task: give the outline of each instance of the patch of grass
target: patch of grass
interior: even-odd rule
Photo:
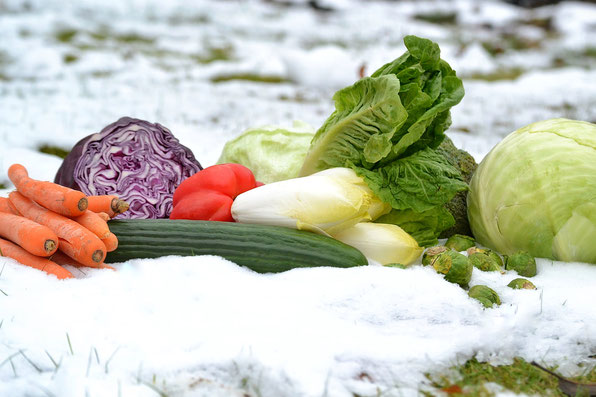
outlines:
[[[314,103],[315,101],[306,97],[304,93],[298,92],[297,92],[292,95],[284,94],[282,94],[278,96],[278,100],[284,102],[306,103]]]
[[[22,38],[27,38],[32,36],[32,34],[30,30],[23,28],[19,30],[19,36]]]
[[[79,60],[79,57],[76,55],[68,53],[63,56],[63,61],[66,65],[67,64],[73,63]]]
[[[583,55],[585,57],[596,58],[596,47],[589,47],[585,49],[584,48]]]
[[[457,12],[431,12],[429,13],[422,13],[416,14],[412,17],[417,20],[435,24],[444,25],[453,25],[457,23]]]
[[[88,32],[88,35],[92,38],[97,41],[105,41],[112,40],[120,43],[131,44],[155,44],[155,38],[147,37],[140,34],[134,32],[122,33],[117,33],[112,31],[109,27],[104,25],[105,26],[101,26],[96,30]]]
[[[91,76],[95,78],[106,78],[110,77],[115,73],[111,71],[95,71],[91,73]]]
[[[596,47],[591,47],[591,46],[579,51],[569,51],[558,54],[552,58],[552,63],[553,67],[558,68],[566,67],[570,66],[590,68],[596,58]]]
[[[155,43],[155,39],[151,38],[132,32],[131,33],[117,34],[113,35],[113,39],[121,43],[132,44],[145,44],[150,45]]]
[[[435,395],[438,390],[453,396],[472,396],[489,397],[495,395],[495,388],[490,386],[496,384],[508,391],[518,394],[547,396],[562,397],[566,395],[559,387],[558,379],[520,358],[515,358],[511,365],[495,366],[473,359],[460,366],[452,367],[449,372],[453,375],[435,374],[425,374],[433,390],[422,391],[423,395],[430,397]],[[592,368],[580,377],[572,380],[580,382],[594,382],[596,378],[596,368]]]
[[[306,48],[304,49],[310,50],[314,49],[318,47],[332,46],[337,47],[342,49],[346,49],[350,48],[351,43],[348,42],[341,39],[330,40],[315,38],[311,39],[305,40],[301,43],[301,47]],[[353,45],[354,47],[359,48],[361,45],[355,42]]]
[[[233,59],[234,50],[232,46],[224,46],[222,47],[214,47],[207,50],[205,54],[193,55],[190,58],[201,64],[206,64],[217,61],[228,61]]]
[[[236,80],[274,84],[279,83],[284,83],[290,81],[280,76],[261,75],[250,73],[231,73],[233,74],[228,74],[216,76],[211,78],[212,83],[218,83],[232,81]]]
[[[0,184],[0,189],[6,189],[7,187],[5,184],[1,183]]]
[[[168,22],[173,25],[185,24],[202,25],[210,23],[211,19],[209,15],[203,14],[189,15],[177,14],[179,15],[174,15],[168,18]]]
[[[7,64],[11,63],[11,59],[9,55],[4,51],[0,50],[0,66],[9,65]]]
[[[521,23],[526,25],[533,26],[540,28],[546,31],[551,32],[555,30],[553,22],[553,17],[551,16],[547,16],[549,17],[536,17],[521,21]]]
[[[524,72],[521,68],[512,68],[508,69],[498,70],[491,73],[475,73],[465,77],[468,79],[473,80],[480,80],[492,82],[495,81],[514,80],[520,77]]]
[[[510,51],[525,51],[538,49],[542,47],[542,41],[533,39],[525,38],[512,33],[501,33],[496,34],[494,39],[489,40],[485,40],[480,43],[482,46],[491,56],[496,57]]]
[[[12,60],[9,55],[5,52],[0,50],[0,81],[8,81],[8,78],[2,71],[3,68],[8,65],[12,62]]]
[[[38,148],[38,151],[42,153],[54,155],[63,159],[64,158],[68,155],[69,151],[59,147],[45,144]]]
[[[65,43],[69,43],[73,41],[75,37],[79,32],[78,30],[70,28],[64,28],[57,30],[54,34],[55,39],[60,42]]]

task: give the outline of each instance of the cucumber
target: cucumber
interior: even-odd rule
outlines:
[[[118,237],[118,249],[108,253],[105,262],[112,263],[138,258],[153,258],[171,255],[189,256],[196,255],[217,255],[260,273],[281,272],[295,268],[324,266],[344,268],[367,265],[367,259],[359,250],[332,238],[306,231],[302,231],[276,226],[269,226],[212,221],[155,219],[124,219],[108,221],[109,228]]]

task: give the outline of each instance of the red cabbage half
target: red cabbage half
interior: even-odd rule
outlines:
[[[180,144],[178,139],[166,128],[159,124],[128,117],[124,117],[104,128],[101,132],[89,135],[78,142],[64,160],[55,177],[55,183],[82,191],[88,195],[116,195],[130,204],[129,210],[117,217],[121,218],[168,218],[172,208],[172,197],[175,189],[184,179],[203,169],[190,149]]]

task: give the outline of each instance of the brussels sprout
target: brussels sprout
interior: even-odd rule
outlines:
[[[508,287],[515,289],[536,289],[536,287],[533,283],[526,279],[522,278],[517,278],[513,280],[508,284]]]
[[[459,252],[465,251],[469,248],[473,247],[475,245],[475,241],[472,237],[460,234],[456,234],[449,237],[446,242],[445,246]]]
[[[492,251],[473,247],[467,250],[468,254],[468,258],[471,264],[475,267],[482,271],[498,271],[504,273],[502,268],[503,264],[500,257]]]
[[[433,268],[439,273],[445,274],[445,280],[459,285],[462,287],[467,287],[472,275],[473,267],[466,256],[454,250],[448,250],[435,257],[432,263]]]
[[[498,264],[500,268],[504,268],[504,264],[503,260],[499,254],[494,251],[490,249],[486,248],[485,248],[472,247],[467,250],[468,255],[471,255],[477,252],[481,252],[484,253],[493,259],[494,262]]]
[[[472,298],[477,300],[486,308],[490,308],[496,305],[500,305],[501,301],[497,293],[492,289],[487,286],[483,285],[477,285],[469,288],[468,295]]]
[[[527,252],[523,251],[519,251],[509,256],[505,256],[505,266],[506,270],[513,270],[517,272],[520,276],[528,277],[532,277],[537,274],[536,263],[535,258]]]
[[[450,249],[444,246],[434,246],[429,248],[423,253],[422,259],[422,263],[424,266],[431,265],[434,258],[440,254]]]

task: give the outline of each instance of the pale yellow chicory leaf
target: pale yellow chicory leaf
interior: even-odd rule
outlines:
[[[281,226],[331,235],[363,221],[371,221],[390,210],[390,206],[376,197],[366,183],[350,169],[338,167],[322,171],[305,177],[295,178],[264,185],[243,193],[236,197],[231,210],[233,218],[238,222]]]
[[[394,263],[398,264],[409,265],[416,261],[422,253],[423,248],[419,246],[415,239],[397,225],[389,224],[366,222],[362,222],[334,234],[331,236],[337,239],[360,250],[366,257],[375,261],[383,265]]]

